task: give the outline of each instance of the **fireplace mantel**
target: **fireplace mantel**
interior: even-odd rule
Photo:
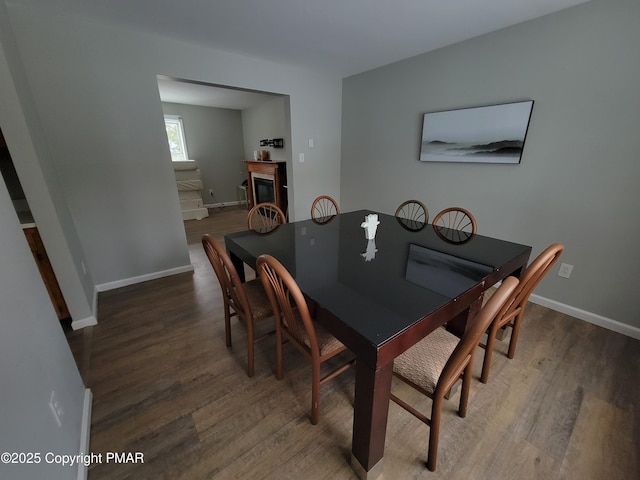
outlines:
[[[288,216],[287,209],[288,205],[287,192],[286,167],[286,162],[268,161],[245,161],[247,173],[249,203],[252,208],[258,199],[258,203],[265,201],[270,201],[275,204]],[[269,198],[260,198],[261,192],[265,192],[265,184],[270,181],[273,183],[273,199]]]

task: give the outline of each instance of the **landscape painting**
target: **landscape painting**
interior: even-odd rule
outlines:
[[[533,100],[519,102],[430,113],[424,114],[420,158],[421,162],[456,162],[520,164],[533,105]]]

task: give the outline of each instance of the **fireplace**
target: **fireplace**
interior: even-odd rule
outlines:
[[[287,197],[286,174],[286,163],[275,161],[246,161],[249,199],[250,204],[252,207],[259,203],[267,202],[276,204],[284,213],[286,217],[288,204]]]
[[[273,175],[256,173],[252,173],[252,184],[253,196],[256,204],[266,202],[275,203],[275,181]]]

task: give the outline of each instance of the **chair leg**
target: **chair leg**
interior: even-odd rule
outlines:
[[[311,418],[311,422],[314,426],[318,423],[319,419],[319,400],[320,378],[320,361],[312,361],[312,391]]]
[[[514,318],[511,336],[507,356],[509,359],[513,359],[515,354],[515,350],[517,345],[518,338],[524,311],[523,308],[520,313]]]
[[[469,363],[463,372],[462,387],[460,396],[460,400],[458,412],[459,416],[462,418],[466,417],[467,407],[469,394],[470,390],[472,373],[473,357],[472,357]]]
[[[248,364],[247,369],[247,373],[249,377],[254,377],[254,348],[255,344],[254,339],[254,324],[253,319],[246,319],[247,331],[247,350],[248,348],[247,357]]]
[[[492,355],[495,344],[497,329],[493,324],[489,329],[488,336],[485,351],[482,369],[481,376],[480,378],[481,382],[486,384],[488,380],[491,365]]]
[[[231,328],[230,321],[231,315],[229,307],[225,299],[225,306],[224,304],[225,314],[225,336],[226,344],[227,348],[232,346],[231,333]]]
[[[282,337],[282,333],[279,326],[277,326],[276,331],[276,379],[280,380],[284,377],[282,372],[283,368],[282,363],[283,363],[282,354],[282,345],[283,341]]]
[[[438,393],[434,396],[433,400],[430,424],[430,429],[428,453],[427,468],[431,471],[435,471],[437,460],[438,444],[442,406],[444,399],[442,393]]]

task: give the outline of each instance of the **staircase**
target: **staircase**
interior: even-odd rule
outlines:
[[[202,196],[202,187],[201,174],[195,161],[191,160],[185,161],[174,161],[173,163],[183,220],[201,219],[209,216],[208,208],[204,207]]]

